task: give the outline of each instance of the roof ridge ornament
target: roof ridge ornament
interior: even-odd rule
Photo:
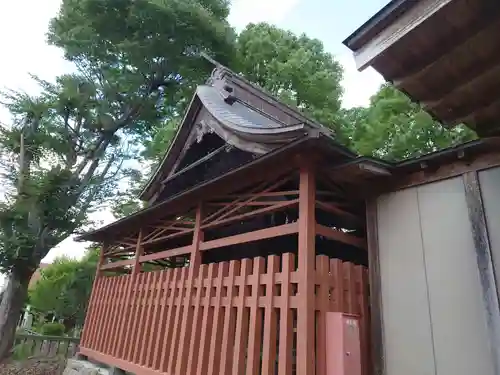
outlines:
[[[224,73],[225,73],[223,68],[222,70],[221,67],[217,66],[212,71],[209,78],[207,79],[206,84],[210,86],[215,86],[216,82],[218,82],[223,81]]]

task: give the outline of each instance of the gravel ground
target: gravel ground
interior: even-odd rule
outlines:
[[[64,370],[66,362],[65,358],[42,359],[44,358],[31,358],[23,361],[8,361],[5,363],[0,364],[0,375],[61,375]]]

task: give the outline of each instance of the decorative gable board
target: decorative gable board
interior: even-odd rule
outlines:
[[[192,167],[184,160],[189,152],[191,156],[196,153],[190,150],[196,143],[200,149],[205,134],[216,134],[227,146],[242,151],[237,154],[244,160],[250,160],[274,150],[300,137],[321,133],[332,135],[329,130],[309,120],[297,111],[292,109],[224,67],[217,65],[206,84],[198,86],[191,103],[181,124],[175,139],[156,173],[141,194],[141,198],[149,200],[150,204],[154,203],[164,189],[167,182],[171,183],[172,177],[181,178],[182,170]],[[209,155],[216,150],[211,145],[205,150],[198,150],[201,162],[209,163]],[[192,187],[177,183],[179,189]],[[220,171],[226,171],[226,167],[222,167],[218,160]],[[191,164],[200,162],[191,160]]]

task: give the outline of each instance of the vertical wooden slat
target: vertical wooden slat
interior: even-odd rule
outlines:
[[[262,257],[254,258],[253,273],[252,293],[250,299],[250,309],[249,332],[248,349],[246,375],[259,375],[259,363],[261,350],[262,320],[262,310],[259,306],[259,301],[261,292],[260,281],[260,276],[263,271],[265,263]]]
[[[148,285],[147,302],[147,307],[144,319],[144,327],[143,329],[144,335],[141,340],[142,344],[139,348],[140,350],[140,355],[139,359],[137,363],[144,366],[146,365],[146,360],[148,353],[150,339],[153,334],[152,329],[151,331],[156,299],[155,301],[158,288],[158,277],[159,273],[157,272],[148,272],[147,285]]]
[[[180,268],[174,268],[172,278],[169,287],[169,293],[170,295],[167,303],[169,308],[168,309],[167,316],[163,324],[165,324],[166,328],[164,343],[162,350],[160,364],[160,370],[166,373],[168,361],[168,356],[171,344],[171,339],[173,331],[173,318],[175,315],[176,306],[175,305],[175,300],[177,296],[179,278],[180,272]]]
[[[208,266],[204,264],[200,266],[196,281],[196,287],[197,287],[194,305],[194,309],[192,323],[192,329],[189,344],[189,351],[187,365],[187,374],[194,374],[197,369],[200,339],[201,324],[203,308],[201,307],[204,287],[204,280],[207,275]]]
[[[297,375],[314,375],[315,370],[314,341],[315,336],[314,327],[315,309],[314,302],[314,274],[315,252],[315,228],[316,224],[315,215],[315,176],[310,166],[307,164],[301,167],[300,173],[299,196],[299,222],[298,245],[298,271],[300,275],[300,281],[298,285],[299,296],[298,294],[299,303],[297,321]]]
[[[220,374],[219,367],[220,366],[221,350],[220,350],[222,341],[223,325],[222,296],[224,279],[227,275],[228,271],[228,262],[223,262],[218,264],[218,272],[215,284],[216,290],[213,317],[210,345],[210,352],[208,364],[208,375],[216,375]]]
[[[138,285],[138,276],[132,273],[126,277],[130,278],[129,279],[128,296],[128,304],[125,308],[125,314],[123,326],[123,340],[120,345],[119,357],[124,359],[128,358],[128,350],[131,344],[132,330],[135,320],[135,315],[137,307]]]
[[[279,258],[274,255],[268,256],[267,267],[267,274],[264,321],[264,331],[262,357],[262,375],[275,375],[277,339],[277,315],[275,307],[275,278],[276,274],[279,270]]]
[[[326,375],[326,314],[329,310],[329,278],[328,280],[329,272],[329,257],[322,255],[316,257],[316,271],[319,281],[319,288],[317,297],[318,307],[317,305],[318,314],[317,312],[316,333],[316,347],[317,369],[318,375]]]
[[[117,319],[113,318],[119,316],[120,308],[120,302],[119,302],[123,290],[122,286],[123,276],[116,276],[112,278],[115,285],[113,294],[110,299],[110,303],[112,303],[111,310],[109,317],[114,317],[110,319],[109,329],[106,335],[107,337],[104,348],[103,352],[107,354],[111,354],[113,345],[115,341],[120,339],[117,330]]]
[[[99,275],[94,282],[93,290],[94,298],[92,302],[92,307],[90,313],[88,325],[86,329],[87,331],[87,335],[84,343],[80,344],[83,347],[92,349],[95,341],[95,335],[97,328],[99,318],[99,314],[101,299],[101,293],[102,289],[103,277]]]
[[[208,279],[207,277],[208,285],[206,291],[206,295],[203,299],[203,313],[201,325],[201,330],[200,341],[196,375],[206,375],[208,364],[208,360],[210,345],[210,336],[212,320],[212,314],[211,301],[213,290],[214,272],[217,271],[215,263],[211,263],[208,267]]]
[[[282,272],[281,300],[280,317],[279,340],[279,352],[278,375],[291,375],[292,371],[292,359],[293,331],[292,310],[290,307],[290,298],[292,293],[290,272],[294,269],[295,260],[293,254],[285,253],[282,257]]]
[[[246,286],[247,278],[250,272],[251,264],[251,259],[243,259],[241,263],[239,293],[237,301],[237,313],[236,324],[235,341],[234,352],[233,375],[240,375],[244,374],[247,349],[246,345],[248,332],[248,310],[245,305],[246,295]]]
[[[96,349],[99,336],[99,330],[101,329],[101,325],[103,324],[102,320],[101,315],[103,308],[103,301],[104,303],[103,295],[106,282],[107,278],[103,276],[99,276],[98,294],[96,297],[96,316],[94,321],[94,325],[91,332],[91,340],[89,344],[89,348]]]
[[[345,297],[347,302],[346,307],[346,313],[357,314],[356,307],[356,296],[355,277],[353,271],[353,264],[349,262],[344,262],[343,265],[344,279],[346,283],[345,288]]]
[[[142,289],[140,301],[141,301],[139,313],[136,317],[137,321],[137,333],[136,338],[133,343],[134,343],[134,350],[132,358],[132,363],[138,363],[140,359],[141,349],[144,345],[145,333],[145,321],[146,313],[148,309],[148,303],[150,291],[150,284],[151,272],[147,272],[140,275],[142,278]]]
[[[124,338],[126,330],[129,326],[127,324],[131,314],[130,307],[131,309],[131,294],[133,283],[133,278],[131,275],[122,276],[125,278],[124,295],[123,303],[120,307],[121,311],[119,315],[118,328],[121,337],[117,340],[115,340],[113,351],[113,356],[120,358],[123,356]]]
[[[146,352],[146,356],[144,364],[147,367],[153,367],[153,353],[155,349],[154,346],[155,339],[159,333],[159,325],[158,323],[159,319],[160,307],[162,292],[163,284],[162,286],[164,272],[155,272],[154,282],[153,280],[154,286],[153,305],[154,307],[148,327],[148,338]]]
[[[117,313],[118,301],[120,293],[121,281],[119,276],[115,276],[111,278],[113,283],[112,292],[110,296],[109,295],[110,311],[108,317],[118,317]],[[105,335],[105,339],[102,351],[107,354],[111,353],[111,348],[113,344],[114,336],[116,328],[115,325],[117,320],[113,319],[107,319],[109,322]]]
[[[100,317],[110,317],[110,312],[112,305],[112,297],[113,289],[114,285],[112,277],[107,277],[103,295],[104,299],[103,309]],[[110,323],[110,319],[102,319],[101,328],[98,334],[98,341],[96,346],[96,350],[102,352],[108,329]]]
[[[224,313],[224,322],[223,335],[221,349],[221,368],[220,375],[229,375],[231,371],[233,362],[233,355],[232,351],[234,347],[234,334],[236,330],[236,318],[235,309],[233,306],[233,298],[235,290],[235,279],[236,273],[240,271],[240,261],[231,261],[229,267],[229,275],[227,279],[227,302]]]
[[[178,349],[179,347],[179,337],[181,329],[181,318],[183,314],[187,282],[188,270],[186,267],[182,267],[180,272],[179,291],[178,297],[176,298],[177,302],[176,313],[172,322],[173,333],[170,346],[169,353],[168,368],[167,372],[170,374],[174,374],[176,362],[179,357]]]
[[[82,346],[85,346],[87,342],[87,335],[88,337],[87,331],[91,329],[92,325],[91,322],[95,314],[95,310],[93,305],[96,297],[96,293],[95,289],[100,273],[100,269],[102,265],[104,258],[104,251],[106,251],[107,247],[106,243],[103,243],[99,252],[99,257],[94,278],[91,294],[88,305],[84,323],[83,330],[81,336],[81,341]]]
[[[333,298],[334,302],[332,311],[338,312],[342,312],[346,311],[345,309],[344,292],[344,280],[343,265],[341,260],[335,259],[330,259],[330,272],[333,276],[334,290],[334,294]]]
[[[167,317],[169,309],[168,302],[170,283],[172,282],[173,274],[173,270],[170,269],[162,271],[163,275],[161,285],[161,310],[159,315],[158,324],[158,334],[156,338],[155,342],[152,367],[156,370],[159,370],[161,367],[161,359],[164,354],[165,339],[167,326]]]
[[[200,243],[203,239],[203,233],[201,229],[202,213],[201,203],[197,208],[196,213],[195,224],[193,234],[193,242],[190,257],[188,278],[187,281],[187,289],[184,301],[184,312],[182,316],[180,337],[179,338],[179,354],[177,361],[175,372],[178,374],[185,374],[188,363],[189,351],[189,343],[188,339],[191,335],[191,330],[193,321],[194,308],[192,305],[194,279],[198,275],[201,262],[201,253],[199,248]]]
[[[143,297],[144,289],[144,278],[145,274],[137,273],[133,276],[135,279],[135,292],[133,298],[135,306],[133,311],[130,329],[131,329],[130,339],[127,343],[127,351],[126,360],[132,363],[134,354],[135,347],[137,340],[139,325],[139,319]]]

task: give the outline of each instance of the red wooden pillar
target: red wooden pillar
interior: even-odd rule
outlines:
[[[315,300],[314,296],[315,240],[315,194],[316,196],[315,175],[313,169],[309,164],[302,164],[300,171],[299,200],[299,222],[298,245],[298,271],[300,276],[298,287],[299,298],[297,322],[297,375],[314,375],[315,371],[315,309],[314,304]]]
[[[198,321],[194,315],[194,309],[191,305],[192,293],[193,286],[195,282],[195,278],[199,275],[199,270],[201,262],[200,242],[203,241],[203,232],[201,228],[202,216],[202,206],[201,204],[197,206],[195,224],[193,235],[193,240],[190,257],[188,275],[186,296],[185,296],[183,316],[181,326],[181,331],[179,339],[179,347],[178,358],[176,364],[175,373],[180,374],[185,374],[190,364],[189,353],[189,343],[193,332],[196,333]]]
[[[143,254],[143,249],[142,242],[143,232],[141,228],[139,231],[136,247],[136,249],[132,273],[134,276],[140,273],[141,268],[140,263],[140,258]]]

